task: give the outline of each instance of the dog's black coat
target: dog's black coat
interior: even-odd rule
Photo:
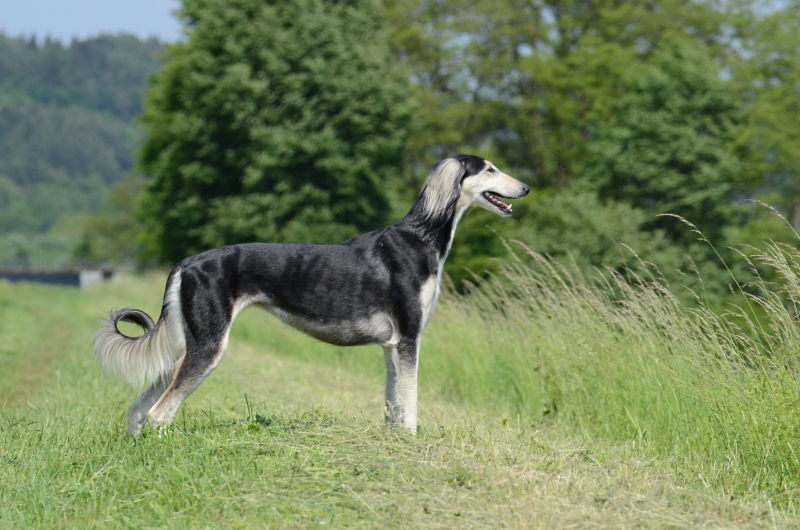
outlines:
[[[158,409],[155,422],[169,422],[182,401],[218,363],[224,351],[230,326],[238,311],[250,304],[259,304],[293,326],[324,341],[338,345],[382,344],[387,362],[387,401],[396,406],[396,392],[407,392],[413,404],[408,427],[416,429],[416,368],[419,340],[436,298],[444,261],[452,242],[464,179],[485,172],[482,178],[497,171],[488,161],[471,155],[455,155],[435,166],[419,198],[406,216],[394,225],[358,236],[338,245],[279,243],[247,243],[216,248],[184,259],[170,272],[159,322],[155,323],[140,310],[125,309],[112,313],[111,328],[101,328],[95,339],[96,354],[103,361],[116,350],[130,358],[147,354],[155,343],[167,336],[175,362],[180,349],[185,352],[172,377],[167,372],[170,364],[162,365],[153,383],[128,410],[129,431],[137,433],[145,421],[144,411]],[[121,335],[116,325],[120,319],[135,323],[149,331],[137,339]],[[527,195],[528,187],[504,174],[512,182],[512,199]],[[510,215],[511,208],[496,199],[483,198],[503,215]],[[393,388],[400,373],[405,373],[401,389]],[[391,407],[387,408],[387,421],[394,420]],[[181,313],[171,319],[172,310]],[[448,172],[447,180],[438,176]]]

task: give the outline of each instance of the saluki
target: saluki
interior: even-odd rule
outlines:
[[[151,383],[127,410],[128,431],[136,437],[148,421],[154,429],[170,425],[179,407],[219,363],[227,347],[230,328],[238,313],[251,304],[259,305],[288,324],[322,341],[342,346],[378,344],[383,347],[386,370],[384,415],[387,423],[397,423],[414,433],[417,428],[417,375],[420,340],[438,298],[444,262],[450,250],[456,226],[467,207],[474,204],[502,216],[510,216],[513,208],[500,199],[517,199],[527,195],[529,187],[497,169],[490,161],[471,155],[455,155],[437,163],[427,177],[419,198],[406,216],[392,226],[358,236],[338,245],[251,243],[219,247],[182,260],[169,274],[158,323],[138,309],[115,310],[94,336],[94,354],[105,369],[134,384]],[[142,326],[146,333],[138,337],[125,336],[118,329],[119,320]]]

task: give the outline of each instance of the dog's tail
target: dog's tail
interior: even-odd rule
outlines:
[[[160,318],[156,324],[146,312],[128,308],[110,312],[110,317],[94,335],[94,350],[96,358],[103,369],[132,384],[140,384],[146,381],[151,381],[170,372],[178,359],[184,355],[186,348],[183,319],[180,301],[180,271],[175,270],[168,280]],[[121,321],[137,324],[145,330],[144,334],[138,337],[130,337],[119,331],[117,324]]]

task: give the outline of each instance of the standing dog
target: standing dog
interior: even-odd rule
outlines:
[[[181,404],[216,367],[226,350],[230,328],[239,311],[255,303],[290,325],[321,340],[338,345],[381,344],[386,364],[385,417],[387,423],[399,423],[414,433],[417,427],[417,374],[420,340],[438,298],[444,262],[450,249],[457,223],[468,206],[476,204],[501,216],[510,216],[513,208],[498,198],[521,198],[530,191],[526,185],[498,170],[491,162],[471,155],[456,155],[438,162],[429,174],[420,195],[410,212],[394,226],[364,234],[337,245],[254,243],[234,245],[210,250],[183,260],[170,272],[159,320],[155,324],[147,314],[135,309],[115,310],[94,337],[94,350],[100,365],[133,383],[152,382],[127,411],[128,432],[136,436],[148,420],[153,429],[170,424]],[[118,331],[118,321],[134,322],[147,331],[140,337],[129,337]]]

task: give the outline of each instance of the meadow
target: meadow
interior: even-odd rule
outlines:
[[[415,436],[382,424],[383,359],[379,347],[337,348],[309,339],[254,308],[243,313],[234,325],[229,350],[220,366],[182,407],[174,425],[160,436],[149,430],[135,440],[126,433],[124,413],[138,391],[101,375],[91,352],[91,335],[111,307],[131,306],[158,314],[165,274],[132,275],[81,291],[43,286],[0,283],[0,527],[282,527],[286,526],[441,527],[663,527],[783,527],[800,525],[800,374],[796,310],[800,297],[800,261],[795,251],[773,244],[749,255],[754,281],[738,288],[740,304],[712,311],[699,301],[687,304],[654,273],[635,275],[600,270],[591,278],[512,244],[514,255],[498,276],[461,294],[446,289],[422,343],[420,366],[420,432]]]

